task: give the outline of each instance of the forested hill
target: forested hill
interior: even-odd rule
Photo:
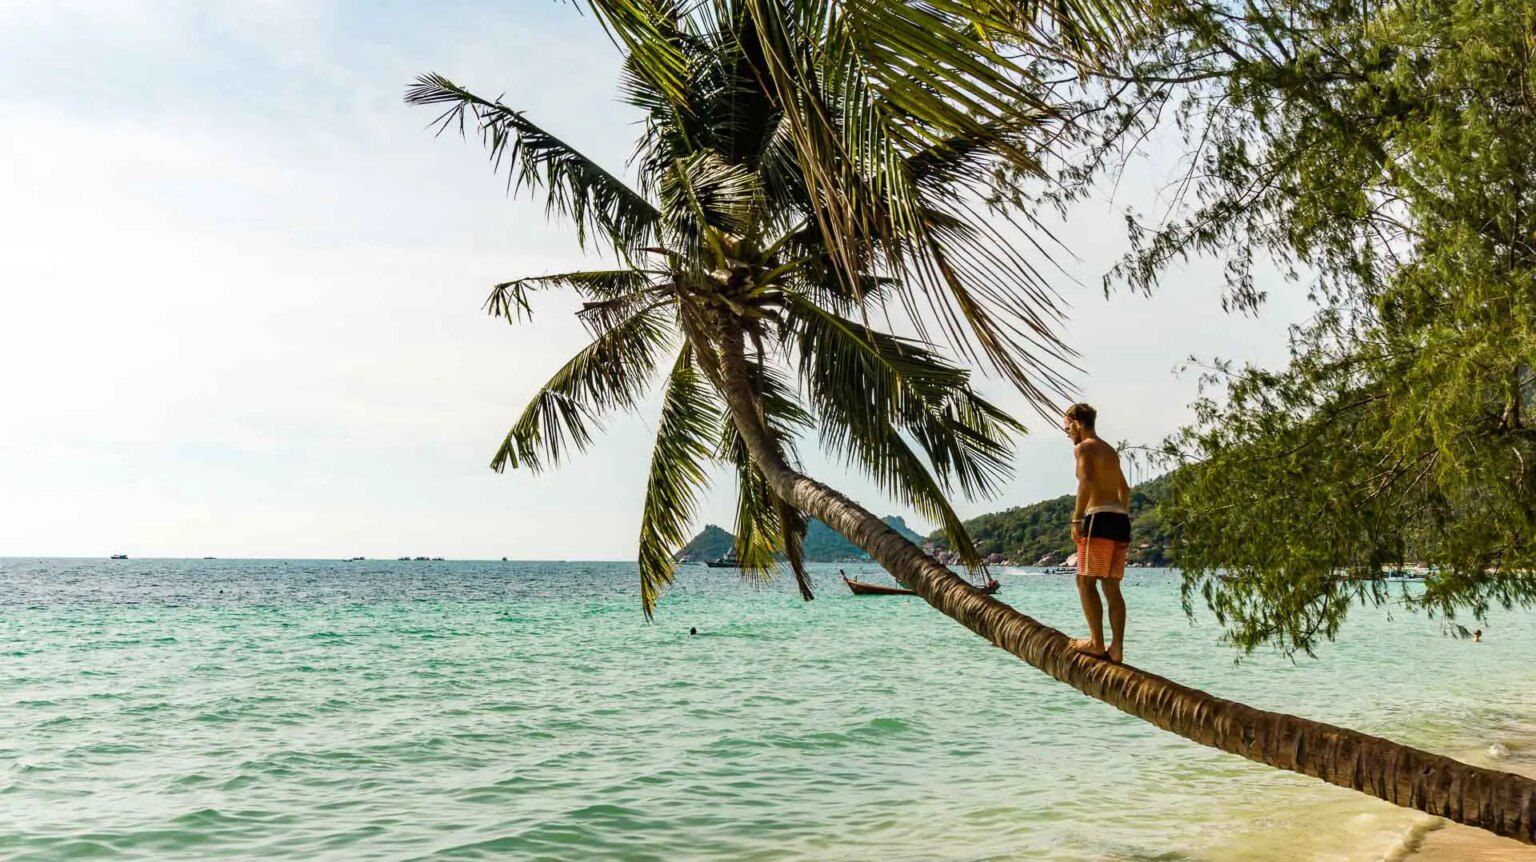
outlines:
[[[1048,565],[1059,562],[1074,551],[1070,531],[1070,523],[1075,501],[1073,494],[977,517],[964,522],[982,555],[998,554],[1018,565],[1033,565],[1050,554],[1053,558]],[[1132,490],[1131,507],[1134,523],[1129,562],[1155,566],[1171,565],[1171,533],[1155,508],[1168,494],[1169,475],[1136,485]],[[949,547],[941,529],[930,536],[929,541],[939,548]]]
[[[820,521],[810,519],[804,544],[805,558],[810,561],[822,562],[857,561],[866,558],[864,552]],[[732,534],[713,524],[707,526],[674,557],[680,561],[704,561],[716,559],[731,550],[734,539]],[[923,537],[908,527],[899,515],[881,519],[906,538],[921,545]]]
[[[734,539],[732,534],[713,524],[709,524],[673,557],[679,561],[705,561],[717,559],[732,550]]]
[[[995,553],[1017,565],[1033,565],[1050,554],[1050,564],[1058,563],[1074,551],[1070,533],[1070,522],[1075,500],[1071,494],[1033,504],[979,516],[964,522],[984,557]],[[1171,534],[1156,507],[1168,494],[1169,474],[1133,487],[1131,504],[1134,526],[1129,562],[1153,566],[1172,565]],[[864,560],[864,552],[819,520],[811,519],[805,542],[806,560],[824,562]],[[680,561],[703,561],[717,559],[732,549],[733,534],[713,524],[707,526],[675,556]],[[919,544],[928,542],[940,550],[949,548],[942,529],[925,539],[910,529],[899,515],[882,519],[907,538]]]
[[[810,519],[804,544],[806,559],[814,561],[858,561],[867,557],[864,551],[819,520]],[[924,538],[906,525],[902,517],[893,515],[885,517],[882,521],[909,540],[920,545]]]

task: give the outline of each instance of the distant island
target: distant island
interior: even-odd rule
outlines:
[[[805,560],[813,562],[859,562],[869,559],[863,551],[824,523],[816,519],[810,519],[804,543]],[[680,562],[703,562],[718,559],[731,551],[734,541],[733,534],[710,523],[673,557]],[[926,540],[907,525],[901,516],[892,515],[881,519],[908,540],[920,544]]]
[[[1063,496],[976,517],[963,522],[983,556],[990,565],[1049,566],[1062,564],[1074,551],[1069,528],[1075,501],[1074,495]],[[1168,495],[1170,473],[1133,487],[1131,501],[1135,529],[1127,564],[1157,567],[1173,565],[1172,533],[1156,508]],[[816,562],[861,562],[868,558],[861,550],[819,520],[811,519],[805,542],[806,560]],[[680,562],[700,562],[718,559],[731,551],[734,539],[731,533],[713,524],[708,525],[674,556]],[[881,520],[943,562],[952,562],[950,546],[942,529],[924,538],[908,527],[902,517],[892,515]]]

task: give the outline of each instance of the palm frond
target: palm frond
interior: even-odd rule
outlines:
[[[594,302],[586,302],[576,313],[576,317],[594,338],[622,324],[634,315],[648,310],[675,305],[676,299],[664,288],[654,288],[649,290]]]
[[[673,582],[675,552],[687,541],[687,532],[696,510],[698,491],[708,483],[707,467],[721,415],[714,392],[694,363],[691,351],[686,345],[674,364],[663,401],[652,458],[641,525],[638,557],[643,612],[650,620],[661,592]]]
[[[679,4],[670,0],[589,0],[589,6],[615,42],[623,48],[634,64],[634,72],[667,101],[673,110],[690,114],[688,84],[688,61],[677,41],[677,23],[681,15]]]
[[[725,234],[742,234],[748,231],[752,223],[760,190],[755,175],[740,165],[731,165],[716,153],[704,151],[676,160],[664,176],[660,188],[663,210],[667,213],[672,243],[679,244],[700,237],[710,230]]]
[[[1039,414],[1054,419],[1058,400],[1072,390],[1062,369],[1077,370],[1072,358],[1077,354],[1056,332],[1062,321],[1061,298],[1051,290],[1032,264],[1015,250],[1013,244],[973,211],[958,216],[945,207],[926,204],[919,214],[921,225],[904,261],[899,279],[903,285],[917,285],[952,344],[969,360],[987,363],[1020,391]]]
[[[1055,364],[1070,364],[1070,353],[1041,321],[1054,311],[1054,299],[1022,301],[994,285],[1037,276],[1008,247],[1019,242],[994,235],[957,242],[930,219],[939,198],[956,199],[968,190],[980,194],[995,168],[1038,174],[1046,124],[1058,121],[1041,84],[992,43],[1048,19],[1070,21],[1093,10],[1066,2],[1047,8],[940,2],[875,2],[871,0],[778,3],[773,0],[744,0],[765,37],[765,80],[784,110],[784,128],[826,263],[849,303],[863,304],[862,281],[881,261],[900,277],[891,292],[924,340],[934,341],[930,327],[965,359],[988,362],[1045,413],[1067,387]],[[1008,264],[988,278],[984,264]]]
[[[490,466],[497,471],[525,466],[535,471],[543,469],[546,461],[555,466],[568,451],[582,451],[591,441],[590,421],[615,409],[633,409],[643,395],[662,350],[675,332],[672,316],[655,307],[635,313],[629,319],[599,335],[551,377],[531,401],[495,453]]]
[[[1023,432],[1023,426],[969,388],[969,373],[947,362],[924,345],[870,328],[821,308],[805,296],[791,293],[785,297],[791,325],[798,336],[797,346],[802,382],[822,418],[846,416],[866,427],[855,428],[855,433],[884,433],[877,425],[883,420],[911,437],[927,456],[939,484],[947,493],[955,482],[966,496],[974,499],[994,492],[1011,474],[1009,464],[1013,451],[1010,435]]]
[[[805,566],[804,553],[804,540],[808,525],[808,520],[805,514],[776,495],[774,501],[783,540],[783,552],[796,580],[796,584],[803,600],[809,601],[814,599],[813,586]]]
[[[829,451],[841,457],[848,463],[859,467],[887,494],[912,507],[928,520],[940,524],[945,531],[962,564],[973,570],[981,565],[981,559],[963,523],[951,505],[942,487],[892,422],[881,416],[869,415],[856,417],[857,409],[850,410],[846,400],[838,399],[817,404],[818,413],[822,415],[821,440]]]
[[[1135,0],[938,0],[937,6],[953,14],[973,16],[977,26],[999,41],[1019,45],[1090,68],[1099,67],[1101,57],[1114,51],[1127,34],[1144,20],[1149,4]],[[1005,23],[1001,30],[997,26],[998,20]]]
[[[637,151],[642,192],[654,192],[648,183],[663,176],[673,161],[701,151],[714,151],[728,164],[754,169],[772,135],[780,113],[757,79],[762,52],[753,22],[739,4],[695,4],[670,37],[671,46],[685,67],[687,110],[679,110],[651,73],[643,59],[632,54],[625,57],[621,85],[626,101],[646,112],[649,119]]]
[[[867,473],[880,488],[944,527],[966,566],[979,566],[980,559],[966,530],[947,498],[953,482],[968,496],[986,495],[1007,479],[1012,448],[1008,434],[1023,431],[1013,419],[969,389],[967,372],[943,361],[924,346],[839,317],[796,295],[787,298],[793,328],[799,333],[797,349],[802,380],[820,421],[820,437],[826,449]],[[913,440],[927,457],[926,463],[913,449]]]
[[[931,4],[861,0],[780,3],[775,0],[743,0],[755,21],[764,49],[762,77],[783,110],[786,128],[815,213],[835,265],[846,282],[852,279],[875,249],[906,221],[899,212],[916,206],[898,171],[904,156],[957,135],[986,136],[988,122],[1021,110],[1047,110],[1022,68],[1000,54],[963,19],[941,14]],[[1011,154],[1022,162],[1033,159],[1025,150],[1013,149]]]
[[[875,330],[863,323],[847,319],[821,307],[807,296],[789,290],[783,298],[793,329],[798,334],[802,376],[810,382],[855,392],[877,405],[894,404],[901,399],[940,399],[953,388],[967,386],[968,371],[944,361],[926,346],[918,342]]]
[[[952,482],[959,484],[962,493],[969,499],[988,497],[996,493],[1012,475],[1011,463],[1014,451],[1009,435],[1025,433],[1023,426],[1001,409],[967,389],[952,393],[937,405],[925,405],[925,409],[915,415],[907,414],[901,424],[915,440],[928,458],[941,485],[948,491]]]
[[[993,169],[1000,161],[997,155],[998,141],[1005,141],[1009,147],[1025,150],[1033,144],[1032,138],[1051,118],[1043,112],[1017,112],[987,123],[981,134],[965,133],[952,136],[904,157],[904,165],[908,174],[921,191],[927,194],[949,194],[958,186],[976,186],[992,181],[994,174]]]
[[[601,302],[626,298],[646,291],[654,287],[653,279],[663,273],[637,269],[620,269],[616,270],[584,271],[521,278],[494,285],[483,307],[491,316],[506,319],[509,323],[518,322],[531,314],[530,293],[536,290],[563,288],[572,289],[589,302]]]
[[[737,509],[734,531],[734,550],[742,576],[750,579],[766,581],[772,579],[777,569],[777,554],[784,546],[784,535],[776,499],[760,469],[749,457],[736,463],[738,480]]]
[[[523,114],[495,101],[482,98],[436,73],[421,76],[407,91],[406,102],[419,105],[448,105],[435,122],[439,133],[455,126],[465,135],[472,121],[498,171],[505,165],[509,186],[514,192],[524,187],[546,190],[546,209],[553,215],[570,219],[577,228],[578,241],[585,247],[589,230],[594,232],[621,253],[643,245],[653,234],[660,216],[656,208],[621,180],[559,138],[528,120]]]

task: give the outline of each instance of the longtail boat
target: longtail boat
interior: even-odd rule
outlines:
[[[877,585],[855,580],[843,574],[842,579],[854,595],[916,595],[913,591],[906,588]],[[987,584],[974,587],[984,594],[994,594],[1000,587],[1000,583],[994,579],[990,579]]]

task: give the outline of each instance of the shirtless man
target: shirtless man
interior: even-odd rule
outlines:
[[[1073,641],[1073,647],[1082,652],[1118,663],[1122,660],[1126,610],[1120,587],[1130,540],[1129,487],[1121,470],[1117,451],[1095,434],[1096,409],[1085,403],[1074,404],[1065,412],[1063,429],[1074,445],[1078,487],[1071,531],[1077,550],[1077,584],[1091,636]],[[1103,633],[1103,605],[1098,594],[1101,588],[1108,607],[1112,639],[1106,648]]]

